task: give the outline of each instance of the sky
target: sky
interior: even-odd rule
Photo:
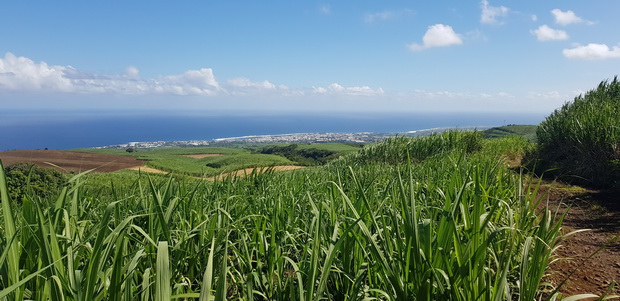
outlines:
[[[0,102],[3,110],[108,111],[220,112],[227,111],[284,112],[548,112],[620,73],[619,0],[481,1],[370,1],[366,0],[320,1],[57,1],[7,0],[0,4]]]

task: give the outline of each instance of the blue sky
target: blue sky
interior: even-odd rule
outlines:
[[[235,110],[277,112],[337,111],[394,112],[456,111],[471,112],[550,112],[565,102],[620,73],[620,20],[617,16],[620,4],[617,0],[495,1],[462,1],[66,1],[2,1],[0,24],[0,101],[5,109],[27,110],[136,111],[179,111],[212,112]]]

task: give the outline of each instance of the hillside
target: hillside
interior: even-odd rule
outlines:
[[[402,300],[421,298],[427,300],[463,299],[502,300],[509,296],[533,299],[540,295],[539,285],[559,236],[559,221],[549,213],[541,214],[535,209],[540,200],[535,194],[522,196],[519,176],[498,162],[506,149],[513,152],[526,147],[527,140],[509,137],[486,142],[479,132],[447,132],[420,138],[397,137],[347,154],[324,166],[281,172],[271,171],[208,181],[192,178],[142,174],[131,171],[73,177],[67,185],[72,189],[48,200],[33,197],[17,203],[2,193],[3,219],[1,239],[8,268],[0,270],[0,282],[18,299],[28,292],[43,294],[46,283],[60,283],[61,288],[47,291],[49,299],[147,299],[163,294],[166,298],[197,298],[211,295],[217,300],[263,298],[269,300],[331,299],[340,300],[355,298]],[[119,149],[114,152],[149,160],[147,164],[180,168],[191,162],[200,165],[217,162],[199,160],[251,160],[268,156],[239,149],[203,149],[125,152]],[[346,148],[338,145],[326,145],[322,151]],[[18,282],[38,274],[41,280]],[[4,190],[4,178],[0,173],[0,190]],[[15,236],[18,244],[2,239]],[[525,263],[519,254],[529,254]],[[30,231],[16,231],[28,225]],[[498,147],[507,142],[511,147]]]
[[[484,138],[500,138],[510,136],[522,136],[526,138],[530,141],[536,141],[536,133],[537,125],[506,125],[508,126],[494,127],[483,131]]]
[[[556,254],[570,256],[590,251],[575,244],[575,240],[566,240],[572,249],[561,248],[563,216],[555,214],[565,201],[550,184],[524,179],[507,166],[534,145],[517,134],[485,140],[480,132],[450,132],[422,137],[396,137],[363,147],[342,144],[308,145],[273,145],[274,150],[325,152],[339,151],[341,155],[321,166],[278,172],[276,168],[246,171],[221,177],[188,177],[193,171],[218,162],[230,162],[221,167],[268,164],[268,158],[291,162],[281,156],[262,154],[239,148],[167,148],[148,150],[90,150],[94,153],[144,159],[151,166],[168,166],[175,169],[169,175],[125,170],[108,173],[90,173],[67,179],[66,190],[50,197],[33,195],[28,187],[22,190],[26,196],[21,202],[9,198],[0,173],[3,213],[0,225],[0,266],[17,263],[20,275],[7,268],[0,269],[1,295],[37,294],[49,279],[61,279],[59,290],[47,292],[51,299],[80,300],[69,286],[87,290],[88,299],[151,299],[165,289],[169,298],[199,299],[205,293],[215,300],[264,298],[270,300],[320,299],[347,300],[360,295],[367,299],[478,300],[541,299],[556,287],[555,298],[561,298],[564,292],[576,294],[585,292],[576,286],[587,287],[590,293],[604,294],[606,288],[595,285],[593,281],[610,281],[617,268],[590,278],[571,279],[573,264],[548,266]],[[612,262],[618,257],[611,252],[603,262]],[[578,229],[571,215],[568,219],[571,229]],[[14,235],[19,244],[5,240]],[[41,280],[27,280],[39,275]]]

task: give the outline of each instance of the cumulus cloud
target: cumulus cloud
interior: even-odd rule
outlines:
[[[258,95],[270,93],[272,94],[277,93],[282,95],[295,94],[288,92],[293,92],[287,86],[283,85],[276,85],[266,80],[259,82],[255,82],[243,77],[234,78],[227,81],[226,86],[228,93],[232,95]]]
[[[73,72],[72,68],[63,66],[51,66],[44,62],[36,63],[30,59],[23,57],[17,57],[11,53],[7,53],[4,58],[0,58],[0,89],[17,90],[53,90],[67,92],[75,90],[70,79],[64,76],[65,72]]]
[[[223,90],[213,75],[212,69],[204,68],[197,70],[189,70],[181,74],[166,76],[154,79],[142,79],[138,69],[132,66],[128,67],[123,74],[105,75],[80,71],[70,66],[51,66],[44,62],[37,62],[25,57],[18,57],[11,53],[7,53],[4,58],[0,58],[0,89],[5,90],[41,91],[65,92],[94,93],[138,94],[156,93],[184,95],[213,95]]]
[[[372,23],[389,20],[396,19],[406,14],[410,14],[412,11],[408,9],[405,9],[401,10],[388,10],[380,12],[371,13],[365,14],[363,20],[367,23]]]
[[[313,92],[316,94],[331,94],[355,96],[366,96],[381,95],[385,93],[383,88],[373,89],[368,86],[361,86],[345,87],[337,83],[333,83],[327,87],[313,87]]]
[[[565,95],[561,95],[563,94],[558,91],[552,91],[540,92],[532,91],[527,94],[527,98],[534,99],[554,100],[558,100],[565,99],[569,96]]]
[[[500,23],[499,18],[507,16],[510,10],[507,7],[501,6],[498,7],[490,5],[488,0],[483,0],[481,3],[481,7],[482,11],[480,21],[483,24],[495,24]]]
[[[442,91],[431,91],[416,89],[413,93],[414,96],[419,99],[427,99],[431,100],[442,99],[459,99],[463,100],[486,99],[502,99],[515,98],[515,96],[511,94],[506,92],[492,93],[476,93],[464,92]]]
[[[133,66],[127,67],[124,71],[117,74],[101,74],[80,71],[70,66],[53,66],[43,62],[35,62],[28,58],[15,56],[11,53],[7,53],[4,58],[0,57],[0,91],[56,92],[92,94],[143,95],[184,95],[207,96],[249,96],[264,95],[289,97],[294,96],[322,95],[355,96],[361,97],[382,95],[385,93],[382,88],[374,89],[368,86],[354,86],[348,87],[335,83],[325,87],[321,87],[310,89],[291,89],[284,85],[277,85],[267,80],[261,81],[253,81],[244,77],[231,78],[220,85],[211,68],[203,68],[196,70],[190,70],[177,74],[148,79],[141,77],[139,69]]]
[[[563,11],[559,9],[553,9],[551,12],[553,15],[557,24],[564,25],[586,22],[589,24],[593,23],[585,20],[580,17],[579,17],[572,11],[571,10]]]
[[[214,76],[212,68],[202,68],[198,70],[190,70],[178,75],[170,75],[154,81],[155,85],[156,91],[161,92],[169,92],[180,95],[215,95],[221,88]]]
[[[231,86],[239,88],[255,88],[263,90],[274,90],[276,89],[276,85],[272,84],[272,83],[266,80],[262,82],[254,82],[247,78],[236,78],[228,80],[228,84]]]
[[[422,45],[417,44],[413,44],[409,45],[409,48],[414,51],[419,51],[434,47],[444,47],[454,45],[458,45],[462,44],[462,40],[460,36],[456,34],[451,26],[440,24],[436,24],[429,27],[422,39]]]
[[[568,35],[565,31],[561,30],[554,29],[546,25],[543,25],[538,28],[539,29],[533,30],[530,32],[535,35],[539,41],[567,40],[569,37]]]
[[[564,49],[563,52],[564,56],[570,59],[599,60],[602,59],[620,58],[620,46],[614,46],[610,48],[607,44],[601,44],[591,43],[585,46],[579,45],[570,49]]]

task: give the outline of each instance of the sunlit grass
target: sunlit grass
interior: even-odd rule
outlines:
[[[560,108],[556,110],[541,123],[537,131],[539,146],[539,156],[541,160],[538,164],[538,169],[560,177],[565,180],[573,180],[577,182],[601,187],[620,186],[620,82],[615,78],[611,81],[601,82],[597,88],[578,96],[571,102],[567,103]]]
[[[51,202],[34,197],[17,200],[9,200],[0,177],[3,223],[0,230],[0,295],[9,300],[167,300],[171,299],[223,300],[533,300],[540,295],[540,283],[557,240],[561,218],[545,210],[538,212],[539,199],[534,187],[528,187],[494,155],[485,155],[483,140],[475,133],[449,133],[424,139],[397,138],[350,155],[329,166],[288,173],[267,172],[212,182],[191,179],[122,173],[123,184],[115,184],[113,179],[101,178],[105,188],[83,182],[93,179],[83,175],[74,177],[63,192]]]

